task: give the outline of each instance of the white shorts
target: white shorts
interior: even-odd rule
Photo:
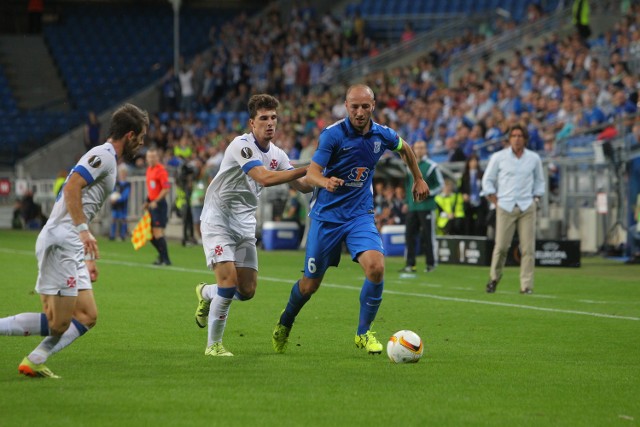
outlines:
[[[89,273],[84,260],[84,249],[75,231],[63,225],[52,228],[46,228],[39,234],[36,244],[36,253],[39,271],[35,290],[40,294],[48,295],[77,296],[79,290],[92,289]]]
[[[200,225],[201,229],[202,239],[207,266],[212,269],[216,263],[227,261],[233,261],[237,267],[251,268],[258,271],[258,262],[255,236],[244,236],[235,234],[229,231],[226,227],[203,222]]]

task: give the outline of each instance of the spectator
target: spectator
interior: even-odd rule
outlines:
[[[486,228],[487,202],[485,198],[481,196],[481,187],[483,171],[480,167],[478,154],[473,153],[467,159],[460,184],[460,192],[462,195],[464,211],[464,217],[462,231],[464,235],[478,236],[482,236],[486,235]]]
[[[109,237],[110,240],[115,240],[117,234],[121,240],[124,241],[128,234],[127,222],[128,212],[128,204],[131,188],[131,184],[127,179],[128,170],[126,164],[123,163],[118,166],[118,179],[114,191],[109,198],[111,205],[111,210],[112,220]]]
[[[97,118],[95,112],[89,111],[87,121],[84,127],[84,142],[85,152],[96,146],[101,144],[101,125]]]
[[[180,99],[180,110],[183,112],[190,113],[193,109],[193,105],[195,97],[194,83],[193,80],[194,76],[194,72],[193,67],[189,67],[185,66],[179,73]]]
[[[178,101],[180,85],[176,77],[175,72],[173,67],[169,67],[169,68],[163,77],[160,82],[160,111],[165,112],[173,112],[178,110]]]

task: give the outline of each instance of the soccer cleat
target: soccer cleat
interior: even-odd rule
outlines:
[[[215,342],[212,346],[208,347],[205,351],[205,355],[208,356],[220,356],[224,357],[233,356],[233,353],[232,353],[225,349],[221,342]]]
[[[204,299],[202,295],[202,290],[207,284],[203,282],[196,286],[195,290],[197,295],[198,301],[198,305],[195,314],[195,320],[197,325],[201,328],[206,328],[208,321],[208,316],[210,308],[211,302]]]
[[[355,337],[355,343],[357,348],[365,348],[369,354],[380,354],[383,349],[383,345],[378,341],[374,335],[376,333],[369,330],[365,334],[357,335]]]
[[[520,293],[523,294],[532,294],[533,292],[533,290],[529,288],[525,288],[524,290],[520,290]]]
[[[408,265],[399,270],[400,273],[416,273],[416,267],[414,266],[408,266]]]
[[[272,343],[274,350],[278,353],[285,353],[288,342],[288,338],[291,330],[291,328],[283,325],[278,322],[274,329],[272,337]]]
[[[25,357],[20,364],[18,368],[19,373],[26,376],[31,377],[41,377],[46,378],[59,379],[60,377],[54,373],[43,364],[35,364],[28,359],[28,357]]]

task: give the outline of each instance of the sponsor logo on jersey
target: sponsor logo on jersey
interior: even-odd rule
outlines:
[[[274,170],[277,169],[278,163],[276,159],[272,159],[270,162],[270,168]]]
[[[367,179],[370,172],[369,168],[365,167],[356,167],[351,170],[348,176],[349,181],[345,182],[344,186],[358,187],[362,187]]]
[[[241,150],[241,156],[246,159],[250,159],[253,155],[253,154],[252,150],[248,147],[243,147]]]
[[[381,148],[381,141],[377,140],[375,141],[374,142],[374,153],[379,153]]]
[[[88,164],[94,168],[98,168],[101,164],[101,160],[99,156],[95,155],[94,155],[90,157],[88,161]]]

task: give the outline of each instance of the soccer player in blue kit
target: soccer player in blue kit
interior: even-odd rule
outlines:
[[[429,188],[422,176],[412,149],[394,130],[373,122],[372,116],[375,106],[374,94],[371,88],[361,83],[348,87],[345,103],[349,116],[324,129],[320,136],[318,146],[307,172],[307,183],[315,187],[310,210],[311,223],[308,236],[303,277],[293,285],[288,303],[273,332],[272,343],[275,351],[281,354],[285,351],[292,326],[296,317],[304,305],[318,289],[328,267],[339,265],[342,243],[345,242],[353,261],[360,263],[366,277],[360,295],[360,311],[355,343],[358,348],[364,348],[369,354],[381,354],[383,347],[370,329],[382,299],[384,276],[384,252],[381,238],[374,221],[372,180],[376,164],[386,150],[396,150],[408,166],[414,179],[412,190],[415,201],[423,201],[429,193]]]

